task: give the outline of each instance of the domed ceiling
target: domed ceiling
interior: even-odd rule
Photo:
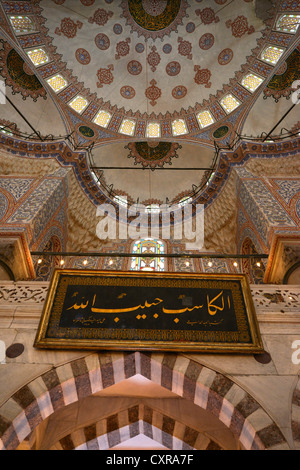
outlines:
[[[299,29],[292,31],[289,25],[277,26],[282,15],[299,18],[300,2],[288,0],[61,0],[7,1],[2,0],[0,16],[0,72],[7,86],[7,96],[15,106],[4,105],[2,124],[12,123],[22,132],[32,135],[32,127],[43,136],[50,134],[62,138],[70,134],[74,151],[92,148],[92,159],[89,166],[107,187],[134,200],[160,202],[189,194],[194,184],[199,188],[209,173],[207,169],[214,170],[215,145],[228,146],[236,134],[246,129],[248,135],[268,132],[288,109],[292,82],[300,78],[299,69],[300,58]],[[282,123],[291,129],[297,122],[295,111]],[[155,170],[144,173],[136,168]],[[198,169],[196,174],[183,168]]]
[[[104,1],[100,2],[89,0],[78,1],[70,0],[50,2],[46,0],[41,0],[40,6],[51,43],[61,55],[61,60],[77,79],[90,91],[88,98],[95,94],[101,104],[105,104],[110,109],[123,109],[132,116],[163,116],[176,114],[182,109],[196,108],[224,87],[252,54],[265,27],[264,23],[255,16],[254,2],[218,0],[191,1],[181,0],[142,0]]]

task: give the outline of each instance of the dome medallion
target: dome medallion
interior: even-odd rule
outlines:
[[[186,0],[123,0],[121,4],[123,11],[123,16],[126,20],[127,25],[131,25],[131,31],[137,32],[139,37],[144,36],[146,40],[150,38],[154,40],[158,37],[162,39],[165,34],[169,36],[172,31],[177,31],[177,26],[182,24],[182,19],[187,16],[186,11],[187,7],[189,6]]]
[[[130,142],[124,149],[129,149],[129,153],[128,158],[134,158],[135,160],[134,165],[141,164],[144,168],[149,167],[154,170],[157,167],[162,167],[166,164],[172,164],[171,159],[174,158],[178,158],[177,150],[183,148],[178,143],[164,142]]]

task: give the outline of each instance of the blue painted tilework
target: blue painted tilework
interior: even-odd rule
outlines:
[[[289,204],[292,198],[297,194],[300,196],[300,180],[282,180],[276,179],[274,180],[279,187],[277,191],[284,201],[288,204]]]
[[[0,221],[2,220],[5,215],[7,211],[8,207],[8,201],[6,197],[1,193],[0,194]]]
[[[295,207],[296,213],[298,218],[300,219],[300,199],[299,199],[296,204],[296,209]]]
[[[42,232],[49,222],[65,196],[65,189],[62,181],[60,180],[50,178],[42,181],[41,183],[22,205],[16,211],[8,220],[7,223],[31,223],[34,236],[34,239],[38,239]]]
[[[247,222],[247,219],[244,212],[241,208],[239,208],[238,215],[238,227],[241,228],[243,224]]]
[[[0,188],[2,188],[8,192],[14,197],[15,201],[17,201],[23,197],[29,190],[34,179],[32,178],[25,178],[27,179],[19,178],[0,178]]]
[[[268,234],[270,227],[297,227],[294,221],[279,203],[262,181],[258,180],[241,181],[239,196],[240,200],[248,214],[250,219],[264,241],[267,242]]]

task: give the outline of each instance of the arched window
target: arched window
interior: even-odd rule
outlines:
[[[267,46],[262,53],[261,58],[264,61],[273,65],[276,65],[280,59],[283,53],[284,53],[284,49],[282,49],[278,47],[272,46]]]
[[[300,23],[300,15],[287,14],[289,15],[284,15],[280,17],[277,23],[277,27],[276,29],[283,32],[291,33],[295,34],[296,33]]]
[[[16,34],[30,33],[30,32],[34,30],[34,25],[30,17],[24,16],[10,16],[10,20],[14,30]]]
[[[131,263],[131,270],[138,271],[155,271],[160,272],[165,270],[165,262],[164,258],[159,256],[155,257],[148,256],[146,257],[133,257]],[[133,246],[132,252],[138,254],[145,254],[149,255],[153,254],[158,255],[164,255],[164,243],[157,239],[146,238],[136,241]]]

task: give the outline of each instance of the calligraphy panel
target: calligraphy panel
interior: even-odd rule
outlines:
[[[229,352],[260,353],[263,349],[249,285],[245,275],[215,274],[208,275],[180,273],[155,273],[69,270],[56,270],[53,276],[35,342],[35,347],[44,348],[123,350],[151,350],[205,352]]]

